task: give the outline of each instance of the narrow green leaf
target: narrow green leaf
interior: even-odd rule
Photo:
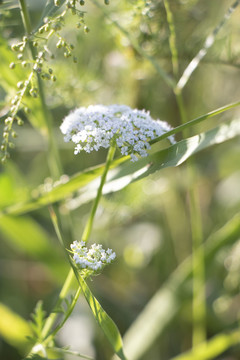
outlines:
[[[18,215],[41,208],[46,205],[54,203],[58,201],[62,200],[74,192],[83,187],[93,180],[102,175],[102,173],[104,170],[104,164],[94,167],[88,169],[82,172],[76,174],[67,182],[54,187],[51,191],[47,192],[43,192],[34,198],[29,201],[24,202],[13,205],[8,207],[0,212],[0,218],[5,214],[11,214]],[[130,157],[124,157],[113,161],[111,168],[113,168],[117,166]],[[39,193],[39,188],[32,192]]]
[[[51,347],[51,350],[54,352],[60,353],[68,355],[72,355],[78,357],[82,358],[80,359],[91,360],[95,360],[91,357],[86,355],[84,355],[76,351],[72,351],[67,348],[61,348]]]
[[[173,358],[171,360],[205,360],[216,359],[216,357],[233,346],[239,344],[240,334],[240,330],[237,329],[229,333],[218,334],[208,341],[204,342],[197,346],[196,346],[190,351]]]
[[[127,360],[123,352],[123,348],[122,339],[119,331],[116,325],[113,321],[107,314],[101,306],[100,304],[94,296],[86,283],[80,275],[78,278],[84,295],[89,305],[96,320],[100,326],[113,348],[115,352],[121,360]]]
[[[147,171],[139,176],[135,181],[143,178],[151,174],[164,168],[171,167],[179,166],[184,162],[191,156],[201,151],[214,145],[222,143],[239,135],[240,135],[240,119],[236,119],[227,124],[223,124],[213,129],[195,136],[188,138],[177,143],[166,149],[153,154],[150,157],[151,166],[147,170]],[[141,159],[142,167],[148,163],[147,159]]]
[[[1,1],[0,3],[1,9],[1,12],[6,11],[8,11],[14,9],[19,8],[19,6],[16,2],[15,4],[13,3],[11,2],[13,1],[5,1],[5,2],[3,5]]]
[[[216,109],[200,116],[189,121],[174,128],[169,131],[150,141],[150,144],[153,144],[172,135],[176,134],[196,125],[208,119],[227,111],[232,109],[240,105],[240,101],[236,101],[238,102],[231,103]]]

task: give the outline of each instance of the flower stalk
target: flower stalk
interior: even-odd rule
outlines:
[[[116,149],[113,145],[109,149],[107,157],[106,163],[103,174],[102,175],[100,185],[98,189],[96,198],[95,199],[92,207],[91,212],[83,232],[82,239],[82,241],[87,242],[89,238],[92,228],[93,222],[96,212],[102,193],[102,191],[104,184],[106,180],[107,174],[114,156]]]

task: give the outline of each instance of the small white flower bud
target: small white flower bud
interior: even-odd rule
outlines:
[[[106,265],[112,263],[116,256],[115,252],[110,249],[106,251],[103,249],[101,244],[93,244],[88,251],[84,241],[75,241],[70,245],[73,255],[73,260],[79,269],[79,270],[84,269],[94,272],[102,270]]]

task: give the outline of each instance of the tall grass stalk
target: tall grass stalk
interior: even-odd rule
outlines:
[[[178,82],[175,90],[180,93],[189,80],[191,76],[198,66],[200,62],[205,56],[214,43],[217,36],[219,32],[229,19],[240,3],[240,0],[236,0],[229,8],[221,21],[218,25],[206,39],[203,45],[203,46],[197,54],[187,66]]]
[[[204,253],[202,245],[203,241],[202,230],[201,212],[198,192],[196,170],[193,160],[187,163],[190,186],[189,193],[189,206],[192,242],[192,256],[193,278],[193,302],[192,307],[193,315],[192,348],[206,340],[206,307],[205,284],[205,266]],[[173,17],[168,1],[169,0],[164,0],[170,32],[169,41],[169,45],[171,53],[173,68],[175,75],[178,64],[176,42],[175,29]],[[187,122],[187,113],[182,94],[182,88],[175,87],[174,91],[179,110],[181,122],[183,124]]]

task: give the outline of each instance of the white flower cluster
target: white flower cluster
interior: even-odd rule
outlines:
[[[144,110],[133,110],[129,107],[124,105],[112,105],[108,106],[98,105],[92,105],[86,108],[81,107],[72,112],[64,119],[60,129],[65,136],[64,139],[67,142],[71,141],[76,144],[74,153],[77,154],[82,150],[89,153],[100,148],[108,148],[112,145],[116,145],[120,150],[122,155],[131,155],[131,160],[134,161],[138,160],[136,153],[142,157],[147,156],[147,152],[150,148],[149,141],[165,133],[171,129],[168,123],[158,120],[153,120],[148,112]],[[168,137],[171,143],[175,143],[173,135]]]
[[[70,246],[73,253],[73,259],[76,264],[78,268],[83,269],[97,271],[102,270],[105,265],[110,264],[114,260],[116,256],[115,252],[111,249],[104,250],[100,244],[93,244],[90,249],[87,249],[85,241],[74,241]]]

